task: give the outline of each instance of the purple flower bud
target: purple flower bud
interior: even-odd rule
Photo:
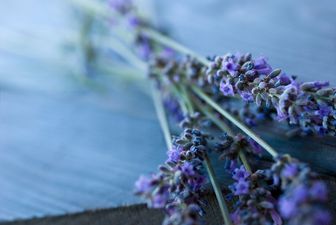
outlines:
[[[315,115],[317,115],[323,118],[323,117],[328,116],[333,112],[333,111],[332,107],[325,105],[321,105],[319,109],[320,110],[315,111]]]
[[[243,91],[239,93],[243,100],[247,102],[252,102],[254,99],[252,93],[245,91]]]
[[[145,41],[141,44],[143,45],[140,45],[138,50],[139,54],[142,59],[148,60],[151,54],[151,49],[149,44],[148,41]]]
[[[176,162],[174,163],[178,162],[179,158],[180,160],[180,155],[183,149],[181,148],[183,147],[177,146],[173,146],[172,149],[170,149],[167,153],[168,157],[167,161],[170,162]]]
[[[135,192],[138,193],[148,193],[151,189],[152,188],[151,183],[151,179],[147,177],[142,175],[142,177],[141,175],[137,181],[136,180],[135,187]]]
[[[292,81],[292,80],[287,74],[283,73],[282,73],[279,78],[280,84],[283,85],[287,85],[291,83]]]
[[[286,198],[281,198],[279,202],[279,209],[282,216],[286,219],[290,218],[291,216],[296,214],[297,212],[296,205],[294,201],[290,199]]]
[[[254,61],[254,70],[258,72],[258,74],[268,75],[268,74],[272,72],[272,70],[271,66],[267,63],[266,58],[262,57],[259,58],[255,60]]]
[[[251,182],[241,179],[239,181],[234,184],[234,194],[237,195],[244,195],[249,193],[250,183]]]
[[[166,205],[169,198],[169,194],[168,190],[166,190],[162,193],[159,193],[153,196],[153,198],[151,203],[151,207],[156,208],[162,208]]]
[[[234,87],[230,84],[223,81],[220,84],[220,89],[225,96],[234,96],[235,94],[233,88]]]
[[[329,86],[329,82],[327,81],[315,81],[314,83],[314,87],[318,89],[319,89]]]
[[[229,72],[231,74],[229,75],[235,76],[237,72],[239,69],[239,65],[236,63],[231,59],[229,61],[225,61],[223,64],[222,69],[223,69]]]
[[[309,191],[311,192],[309,193],[311,198],[316,200],[323,201],[327,201],[328,191],[326,186],[325,183],[324,183],[320,181],[315,181]]]
[[[289,163],[288,165],[287,163],[282,171],[281,175],[286,178],[292,178],[296,176],[298,174],[299,170],[298,165],[295,163]]]
[[[135,15],[131,14],[133,15],[129,15],[128,20],[128,22],[131,28],[135,28],[139,27],[139,26],[141,23],[140,18]]]
[[[233,174],[232,178],[238,181],[242,179],[246,179],[249,175],[250,177],[250,173],[247,171],[246,170],[244,166],[243,165],[239,168],[237,168],[233,171],[232,175]]]
[[[308,188],[303,184],[299,184],[301,185],[296,186],[292,192],[292,197],[293,197],[292,201],[296,202],[297,204],[300,203],[301,203],[307,200],[309,196]]]
[[[187,162],[186,162],[182,165],[181,169],[184,174],[188,176],[190,176],[190,177],[195,175],[194,167],[191,163]]]

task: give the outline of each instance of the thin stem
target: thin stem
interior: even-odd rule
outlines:
[[[71,0],[70,2],[75,5],[75,6],[80,7],[88,12],[93,15],[99,15],[105,17],[110,17],[114,16],[112,10],[109,10],[107,6],[107,5],[97,2],[99,1],[85,0]]]
[[[160,125],[164,135],[164,137],[168,150],[172,149],[172,147],[171,136],[167,119],[164,109],[164,107],[161,99],[161,95],[159,91],[154,86],[154,84],[152,84],[152,95],[154,103],[154,104],[159,121]]]
[[[206,107],[203,106],[200,102],[200,101],[195,98],[193,98],[193,101],[194,103],[201,112],[208,118],[213,121],[214,124],[223,131],[227,132],[229,136],[234,136],[234,135],[233,131],[229,128],[229,126],[214,115],[214,113],[210,112],[210,110]],[[250,165],[249,164],[245,154],[243,151],[239,151],[239,157],[247,171],[248,171],[252,174],[252,170]]]
[[[209,160],[208,156],[206,152],[204,155],[204,164],[207,171],[213,188],[223,217],[226,225],[231,225],[232,223],[230,219],[230,214],[221,189],[219,184],[217,181],[214,171],[213,167],[212,167],[210,159]],[[190,114],[194,112],[194,108],[191,100],[186,90],[184,85],[180,85],[185,88],[183,89],[182,87],[182,91],[186,101],[186,105],[188,105],[191,109]]]
[[[240,122],[229,113],[225,110],[208,96],[201,90],[195,86],[191,86],[192,89],[194,93],[206,102],[217,111],[236,126],[253,139],[261,146],[270,154],[274,157],[274,158],[278,156],[278,153],[269,145],[258,136],[251,130],[243,124]]]
[[[179,92],[179,91],[175,85],[171,85],[170,87],[170,91],[174,94],[180,106],[183,113],[183,114],[187,114],[188,112],[188,108],[187,110],[186,104],[183,103],[184,100],[181,99],[183,98]]]
[[[245,154],[241,149],[238,154],[239,154],[239,157],[243,164],[245,168],[248,172],[252,173],[252,170]]]
[[[139,69],[143,71],[146,71],[147,69],[147,64],[141,60],[127,47],[126,47],[124,43],[123,44],[120,40],[111,37],[109,42],[105,42],[104,45],[106,47],[110,48],[134,66]]]
[[[178,85],[179,88],[181,92],[181,96],[184,100],[185,101],[185,105],[186,105],[188,109],[190,114],[194,113],[194,108],[192,104],[188,94],[185,86],[183,85]]]
[[[145,28],[141,28],[141,32],[152,39],[153,39],[161,43],[162,44],[172,48],[180,52],[198,59],[201,62],[206,65],[209,63],[207,59],[199,55],[193,51],[187,48],[171,39],[167,37],[152,29]]]
[[[214,178],[216,177],[212,166],[210,160],[206,154],[205,153],[204,160],[204,164],[207,171],[209,175],[210,180],[212,185],[217,199],[220,207],[221,212],[223,216],[225,224],[227,225],[231,225],[232,223],[230,219],[230,215],[229,210],[223,196],[222,191],[216,179]]]

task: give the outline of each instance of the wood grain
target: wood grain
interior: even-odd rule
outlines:
[[[133,85],[122,83],[108,77],[94,78],[95,82],[85,86],[73,77],[74,66],[79,62],[72,62],[70,57],[62,51],[62,44],[68,31],[74,28],[65,0],[48,2],[37,0],[12,0],[4,2],[0,12],[0,120],[0,220],[9,220],[79,212],[91,209],[113,207],[140,202],[132,193],[133,184],[139,175],[153,172],[165,158],[165,146],[150,98]],[[224,1],[220,0],[202,1],[188,0],[184,1],[156,0],[157,22],[171,29],[172,36],[193,49],[205,55],[230,51],[249,51],[253,53],[267,55],[276,67],[283,67],[291,74],[298,74],[302,80],[329,80],[335,85],[334,71],[336,71],[336,3],[332,1],[317,2],[312,0],[244,1]],[[309,163],[316,169],[324,173],[335,174],[335,138],[306,138],[288,140],[283,133],[283,126],[271,127],[266,125],[255,130],[281,152],[289,152],[300,159]],[[71,224],[68,219],[73,218],[78,223],[97,224],[119,219],[119,215],[105,220],[99,218],[113,211],[106,210],[101,213],[80,214],[76,217],[59,217],[49,220],[59,224]],[[125,215],[137,221],[150,216],[143,206],[135,206]],[[216,162],[217,175],[224,180],[226,176],[222,171],[222,162]],[[46,224],[49,218],[35,221],[40,224]],[[158,224],[159,217],[153,217],[153,224]],[[213,210],[212,217],[219,215]]]

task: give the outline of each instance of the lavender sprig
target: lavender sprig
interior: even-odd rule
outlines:
[[[336,101],[336,88],[330,88],[328,82],[322,82],[318,81],[301,83],[296,81],[296,77],[289,76],[278,69],[272,71],[272,68],[264,57],[253,59],[251,54],[239,55],[241,54],[228,54],[222,57],[218,57],[214,58],[207,71],[208,80],[220,89],[223,94],[227,96],[240,95],[243,100],[249,102],[254,102],[259,106],[276,109],[278,120],[286,120],[293,125],[299,125],[304,133],[316,133],[322,135],[335,135],[336,115],[335,111]]]
[[[233,178],[235,182],[231,187],[233,194],[239,198],[234,207],[235,209],[232,215],[233,220],[234,224],[241,225],[256,225],[260,224],[271,225],[282,225],[282,220],[276,208],[277,202],[273,196],[274,192],[272,185],[268,185],[270,180],[264,175],[264,171],[260,170],[252,174],[246,171],[242,165],[240,168],[236,168],[233,172]]]
[[[311,172],[310,168],[305,164],[301,163],[297,160],[285,155],[286,156],[279,157],[271,168],[274,184],[280,186],[283,193],[279,199],[279,209],[283,218],[285,219],[286,224],[293,225],[305,224],[310,225],[331,225],[331,214],[326,210],[325,205],[328,200],[328,193],[326,184],[318,179],[317,175]]]
[[[196,129],[191,129],[187,128],[174,142],[173,148],[168,151],[168,159],[165,164],[159,167],[161,171],[149,178],[141,177],[136,184],[136,193],[147,199],[148,207],[165,208],[167,216],[165,220],[164,224],[200,224],[203,211],[202,207],[204,204],[200,199],[207,179],[203,173],[204,167],[202,162],[208,149],[207,142],[208,136]]]

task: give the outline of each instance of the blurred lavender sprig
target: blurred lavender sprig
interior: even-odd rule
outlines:
[[[239,168],[237,168],[233,171],[232,176],[235,181],[231,188],[233,195],[238,197],[237,201],[234,205],[234,212],[232,213],[232,217],[234,224],[241,225],[256,225],[260,224],[271,225],[281,225],[282,221],[281,217],[276,208],[277,202],[274,196],[274,187],[269,183],[270,179],[265,175],[263,170],[259,170],[252,174],[245,169],[243,165]]]
[[[282,216],[285,220],[286,224],[293,225],[305,224],[310,225],[331,225],[331,215],[328,211],[325,206],[328,201],[328,192],[326,184],[318,179],[317,175],[311,172],[310,167],[287,155],[284,156],[279,157],[273,165],[271,171],[275,185],[277,185],[281,188],[282,192],[279,198],[279,210]]]

